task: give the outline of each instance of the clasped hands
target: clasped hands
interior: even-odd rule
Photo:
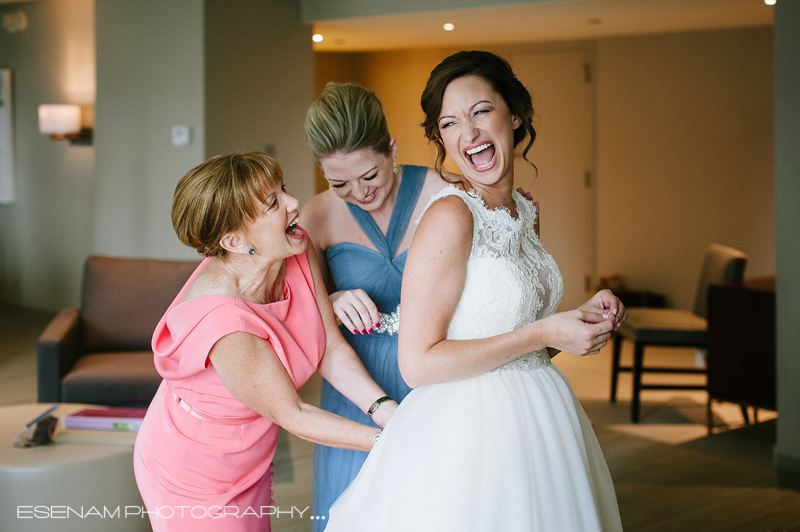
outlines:
[[[587,356],[597,354],[606,344],[612,333],[620,328],[627,318],[627,312],[624,306],[610,290],[606,289],[600,291],[588,301],[576,309],[571,311],[557,313],[540,321],[546,327],[545,334],[545,339],[550,347],[580,356]]]

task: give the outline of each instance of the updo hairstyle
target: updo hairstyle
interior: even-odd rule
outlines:
[[[338,84],[331,81],[317,100],[313,102],[307,113],[304,132],[317,162],[326,157],[336,154],[347,154],[365,148],[370,148],[380,155],[390,155],[390,136],[381,103],[372,90],[355,84]]]
[[[429,141],[434,143],[437,150],[435,169],[442,176],[442,166],[446,157],[446,151],[439,132],[438,120],[441,112],[444,93],[449,83],[464,76],[475,75],[485,80],[504,100],[512,115],[521,119],[523,125],[514,130],[514,148],[528,136],[529,140],[523,151],[523,158],[530,164],[535,167],[526,157],[536,137],[536,133],[532,121],[534,113],[531,96],[523,84],[518,80],[509,63],[503,58],[487,51],[461,51],[446,58],[434,68],[421,97],[421,105],[425,115],[422,125]]]
[[[208,257],[222,257],[226,252],[219,244],[224,234],[239,230],[247,223],[256,220],[269,194],[282,186],[282,170],[275,159],[261,152],[250,152],[216,156],[189,171],[178,183],[174,195],[171,213],[173,227],[181,242]]]

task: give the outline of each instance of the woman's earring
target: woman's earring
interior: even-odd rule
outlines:
[[[253,256],[255,252],[255,249],[253,247],[249,247],[248,251],[248,255]]]
[[[393,162],[393,173],[398,173],[399,169],[398,164],[397,166],[396,162]]]

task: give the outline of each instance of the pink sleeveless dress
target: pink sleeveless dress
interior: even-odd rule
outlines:
[[[157,325],[152,342],[156,367],[164,379],[148,410],[137,437],[134,453],[134,468],[138,486],[154,531],[270,531],[269,515],[277,515],[271,499],[271,463],[277,446],[278,426],[245,406],[232,396],[220,379],[208,357],[210,350],[220,338],[238,331],[250,333],[268,341],[298,390],[314,372],[324,352],[325,336],[315,297],[314,287],[306,252],[286,259],[284,300],[262,306],[229,296],[202,296],[180,303],[186,288],[211,259],[203,260]]]

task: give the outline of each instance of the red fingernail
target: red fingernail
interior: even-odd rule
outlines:
[[[381,326],[380,322],[377,322],[375,325],[376,328],[380,328]]]
[[[354,334],[358,334],[360,332],[356,329],[354,329],[353,332]]]
[[[366,335],[367,333],[366,329],[364,329],[363,331],[362,329],[362,334]]]
[[[371,327],[369,330],[369,334],[372,334],[373,333],[373,329]]]

